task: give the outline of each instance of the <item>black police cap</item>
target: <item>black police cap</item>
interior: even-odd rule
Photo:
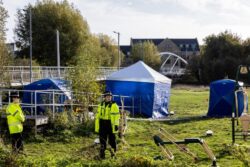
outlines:
[[[11,92],[10,97],[15,97],[19,98],[20,97],[18,92]]]
[[[112,96],[112,92],[110,91],[105,91],[103,95],[105,96],[103,97],[108,96]]]

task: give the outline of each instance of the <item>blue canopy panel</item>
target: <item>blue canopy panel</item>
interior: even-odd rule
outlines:
[[[235,86],[235,82],[234,80],[230,80],[226,79],[224,80],[219,80],[211,83],[210,86],[209,108],[208,111],[207,116],[214,117],[225,117],[230,116],[232,115],[232,111],[235,111],[235,106],[234,108],[235,103],[234,96]],[[244,97],[243,92],[237,92],[238,99],[239,116],[243,112],[244,106]]]
[[[154,88],[154,97],[153,114],[152,118],[160,118],[168,116],[168,107],[170,95],[170,89],[171,85],[166,83],[155,83]]]
[[[132,113],[130,114],[141,114],[147,117],[152,117],[153,113],[152,114],[154,102],[154,83],[139,82],[127,81],[117,81],[107,80],[106,83],[106,90],[110,90],[113,94],[118,95],[129,96],[132,98],[125,98],[124,101],[125,106],[130,106],[124,108]],[[115,97],[113,101],[116,101],[118,105],[121,105],[120,98]],[[134,108],[131,107],[134,105]]]
[[[49,107],[52,111],[52,106],[39,106],[39,104],[53,104],[53,91],[51,90],[54,90],[54,102],[58,104],[63,104],[65,100],[71,99],[68,88],[68,81],[57,79],[44,79],[37,81],[25,86],[24,88],[24,92],[23,96],[22,103],[31,104],[37,104],[37,114],[44,113]],[[23,109],[27,111],[31,111],[30,107],[28,106],[23,106]],[[64,107],[57,107],[56,110],[58,111],[62,111]],[[36,96],[36,101],[35,98],[35,93],[30,91],[34,91],[35,90],[37,91]]]

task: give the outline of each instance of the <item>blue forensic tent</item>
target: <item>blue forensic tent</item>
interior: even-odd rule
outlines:
[[[46,106],[45,104],[53,104],[53,102],[59,104],[63,104],[65,100],[71,99],[71,96],[68,81],[59,79],[42,79],[25,86],[23,96],[22,103],[31,104],[37,104],[37,110],[38,114],[45,111],[45,106],[47,107],[50,105]],[[62,107],[56,107],[57,111],[62,111]],[[30,111],[29,107],[23,107],[27,109],[26,110]],[[35,92],[36,90],[36,94],[35,96]]]
[[[133,114],[141,114],[147,117],[158,118],[166,117],[168,114],[168,107],[170,94],[171,80],[163,75],[154,70],[144,63],[144,62],[140,61],[128,67],[118,71],[114,73],[107,77],[106,84],[106,90],[110,90],[113,94],[134,97],[130,99],[125,99],[125,106],[135,106],[135,108],[124,108],[129,111]],[[121,100],[114,99],[119,105]]]
[[[224,80],[219,80],[215,81],[210,84],[210,92],[209,103],[209,107],[208,111],[207,116],[214,117],[223,117],[232,116],[233,107],[235,112],[235,98],[234,100],[235,93],[234,95],[236,81],[228,79],[222,79]],[[244,97],[243,92],[238,92],[237,95],[238,96],[237,101],[238,99],[239,117],[243,111],[244,107]]]

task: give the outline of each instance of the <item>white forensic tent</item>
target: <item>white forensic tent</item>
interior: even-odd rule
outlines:
[[[171,84],[171,80],[165,76],[159,73],[141,61],[138,62],[126,68],[120,70],[110,75],[106,80],[106,90],[110,90],[113,94],[134,97],[134,104],[135,106],[134,110],[135,114],[141,114],[147,117],[158,118],[162,118],[168,116],[168,108],[170,93]],[[131,101],[127,101],[125,105],[131,105],[132,107]],[[116,102],[120,104],[119,100]],[[128,109],[132,112],[132,109]]]

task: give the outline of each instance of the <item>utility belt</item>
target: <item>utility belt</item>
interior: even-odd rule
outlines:
[[[105,123],[109,123],[110,122],[111,124],[111,120],[110,119],[106,120],[107,119],[101,119],[100,117],[100,122]]]
[[[106,120],[100,119],[99,124],[100,122],[100,129],[109,129],[110,128],[111,129],[112,128],[111,124],[111,120]]]
[[[111,120],[111,115],[110,114],[108,115],[104,116],[106,115],[100,115],[100,119],[105,120]]]

